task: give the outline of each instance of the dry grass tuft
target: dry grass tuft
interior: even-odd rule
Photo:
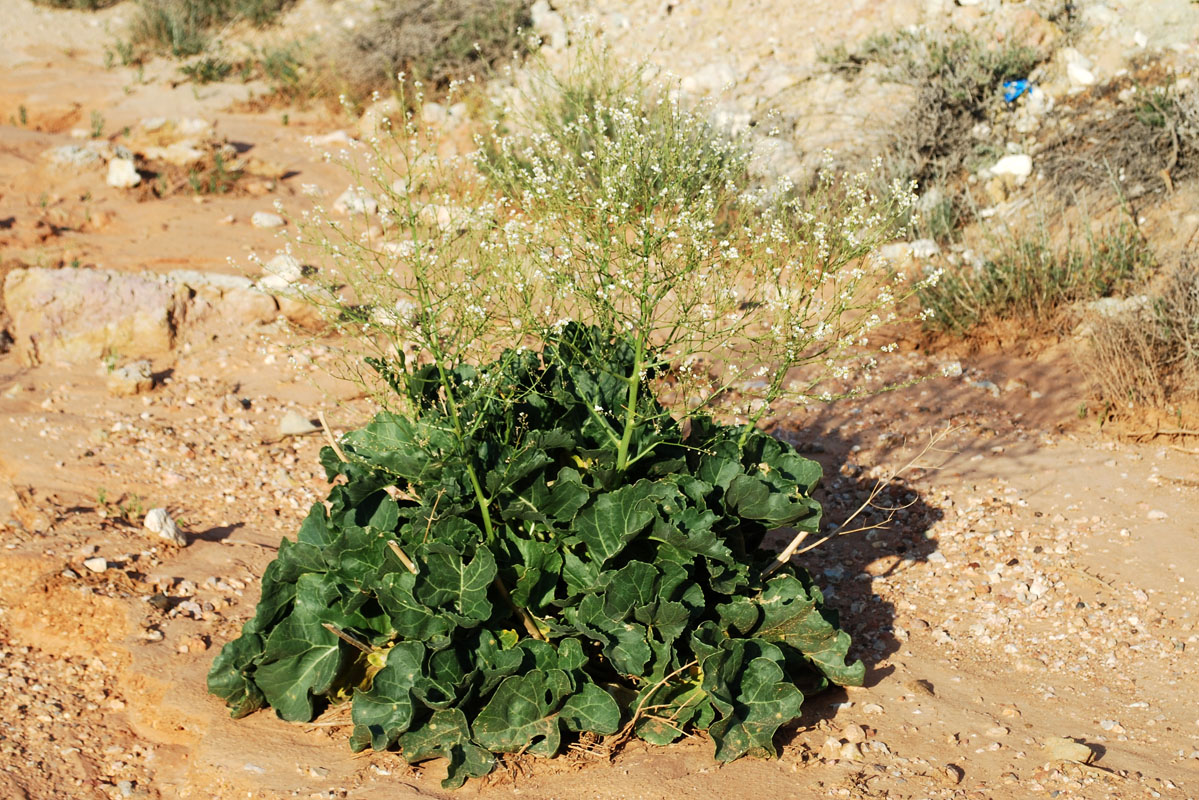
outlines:
[[[1117,408],[1132,407],[1166,408],[1176,404],[1199,399],[1199,264],[1188,261],[1180,265],[1165,281],[1160,291],[1121,313],[1095,316],[1090,322],[1090,346],[1083,363],[1101,400]]]

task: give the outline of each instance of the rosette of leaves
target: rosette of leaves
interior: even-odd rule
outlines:
[[[558,754],[570,737],[583,733],[667,744],[689,731],[708,731],[719,760],[775,753],[776,730],[797,718],[805,695],[831,683],[860,685],[865,667],[845,660],[850,641],[805,571],[787,566],[763,579],[772,555],[759,549],[765,534],[780,527],[817,531],[822,510],[812,496],[821,467],[765,433],[694,417],[680,426],[648,391],[639,391],[625,469],[617,469],[618,419],[625,419],[628,380],[653,381],[654,375],[635,375],[632,345],[572,322],[537,351],[511,350],[487,366],[405,370],[399,364],[373,363],[396,390],[418,401],[409,415],[385,412],[341,440],[344,461],[328,446],[321,457],[333,487],[326,502],[314,505],[293,542],[285,538],[262,579],[262,600],[239,638],[225,645],[212,667],[207,684],[240,717],[269,705],[285,720],[309,721],[328,704],[352,703],[354,750],[397,748],[411,762],[439,755],[449,760],[448,788],[491,771],[498,753]]]

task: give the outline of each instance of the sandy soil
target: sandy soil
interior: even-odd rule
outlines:
[[[833,520],[857,506],[880,474],[905,463],[939,430],[950,433],[886,494],[900,509],[890,530],[834,540],[809,563],[846,619],[869,672],[866,686],[812,698],[799,725],[785,733],[781,759],[718,765],[702,738],[657,750],[633,744],[610,761],[577,755],[550,761],[518,760],[452,794],[441,790],[442,763],[409,767],[396,754],[351,755],[345,716],[332,711],[311,725],[286,724],[267,712],[235,723],[203,687],[211,657],[253,611],[263,568],[324,488],[317,436],[279,438],[276,425],[286,410],[325,411],[335,431],[353,427],[370,411],[354,389],[328,378],[323,368],[337,358],[336,341],[300,342],[280,324],[230,326],[217,315],[188,326],[171,354],[154,361],[160,385],[139,397],[112,397],[99,365],[23,364],[14,351],[0,356],[0,770],[0,796],[7,798],[527,797],[532,798],[1022,798],[1199,798],[1199,474],[1194,456],[1160,439],[1145,446],[1109,440],[1076,413],[1086,394],[1069,356],[1051,350],[1032,360],[990,355],[962,359],[966,374],[825,412],[796,413],[779,421],[777,431],[827,466],[823,500]],[[304,183],[335,195],[348,181],[303,141],[344,124],[315,112],[229,112],[246,87],[173,85],[173,66],[103,70],[103,48],[125,5],[94,16],[55,13],[18,0],[0,0],[5,26],[0,89],[0,266],[73,264],[136,272],[178,269],[253,273],[248,253],[272,254],[275,234],[249,225],[252,212],[305,204]],[[52,147],[81,141],[70,130],[91,127],[96,112],[108,137],[148,116],[201,117],[244,150],[286,168],[285,178],[233,196],[142,198],[106,185],[100,167],[63,170],[41,156]],[[167,506],[190,535],[186,549],[167,544],[140,528],[142,510]],[[1090,764],[1062,762],[1043,748],[1052,736],[1083,741],[1095,754]],[[950,356],[907,353],[910,370],[935,369]],[[82,565],[96,556],[107,562],[101,573]]]

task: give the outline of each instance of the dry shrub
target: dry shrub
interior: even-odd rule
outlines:
[[[1189,261],[1183,263],[1165,282],[1159,293],[1147,299],[1145,304],[1122,313],[1095,317],[1091,322],[1090,348],[1084,364],[1101,399],[1117,407],[1125,406],[1162,408],[1189,400],[1199,399],[1199,266]]]
[[[1037,162],[1057,192],[1066,197],[1101,194],[1115,190],[1129,201],[1149,194],[1170,192],[1176,183],[1199,175],[1199,89],[1179,90],[1160,66],[1149,65],[1075,97],[1058,111],[1066,131],[1049,142]]]
[[[364,98],[374,91],[394,89],[397,74],[402,72],[432,88],[443,89],[453,82],[482,76],[504,59],[526,52],[528,44],[525,35],[531,24],[529,0],[391,0],[385,3],[372,22],[360,31],[347,35],[330,56],[329,72],[343,82],[345,91],[353,97]]]

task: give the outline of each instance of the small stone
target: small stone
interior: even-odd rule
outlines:
[[[258,280],[258,285],[262,288],[276,291],[285,289],[302,279],[304,273],[303,266],[299,260],[289,254],[279,254],[266,263],[264,270],[264,276]]]
[[[187,546],[188,541],[185,535],[170,516],[165,508],[154,508],[147,513],[143,524],[146,529],[156,534],[161,538],[181,547]]]
[[[1059,737],[1047,737],[1044,744],[1044,752],[1053,761],[1076,761],[1088,764],[1094,753],[1089,746],[1071,739]]]
[[[278,429],[280,437],[306,435],[320,430],[319,426],[313,424],[311,420],[294,410],[288,410],[279,423]]]
[[[1155,509],[1148,512],[1147,517],[1150,521],[1160,521],[1168,518],[1168,514],[1160,509]]]
[[[842,744],[839,740],[832,737],[827,737],[820,750],[820,756],[823,760],[830,761],[835,761],[841,758],[841,750]]]
[[[139,360],[113,370],[107,375],[106,384],[108,391],[115,396],[134,396],[151,390],[154,385],[151,362],[147,360]]]
[[[963,373],[963,368],[960,361],[953,361],[942,366],[941,374],[946,377],[960,377]]]
[[[842,745],[839,749],[839,759],[854,762],[864,760],[858,744],[850,742]]]
[[[105,572],[108,566],[108,563],[104,557],[94,557],[84,560],[83,566],[92,572],[97,574]]]
[[[141,635],[147,642],[156,642],[164,640],[164,634],[161,630],[155,629],[148,629]]]
[[[1030,156],[1023,154],[1006,155],[988,169],[995,176],[1009,176],[1021,180],[1028,178],[1032,172],[1032,160]]]
[[[884,708],[880,704],[874,703],[865,703],[862,708],[863,713],[870,714],[881,714],[884,712]]]
[[[945,555],[939,551],[934,551],[928,555],[926,560],[930,563],[943,564],[947,563],[947,559]]]
[[[1096,78],[1093,72],[1080,64],[1073,62],[1067,65],[1067,76],[1072,86],[1077,87],[1087,87],[1095,84]]]
[[[997,738],[1005,736],[1011,731],[1007,728],[1002,726],[994,726],[986,731],[986,735],[993,738]]]
[[[954,785],[961,783],[965,776],[964,770],[960,767],[954,764],[950,764],[945,766],[941,772],[943,779],[947,784]]]
[[[268,212],[255,212],[251,218],[252,227],[268,229],[281,227],[285,225],[285,221],[280,215]]]
[[[71,166],[76,167],[89,165],[100,161],[100,156],[95,150],[77,145],[63,145],[49,150],[44,153],[45,157],[56,166]]]
[[[161,593],[156,593],[148,598],[147,602],[154,608],[160,611],[164,611],[170,608],[172,604],[170,597]]]
[[[855,724],[848,724],[842,731],[842,738],[849,743],[860,743],[866,740],[866,736],[865,730],[859,725]]]
[[[132,159],[122,158],[114,158],[109,162],[106,183],[115,188],[134,188],[141,182],[141,178]]]
[[[75,579],[79,578],[79,574],[73,570],[68,568],[69,569],[65,569],[60,573],[62,577],[70,579]]]
[[[378,209],[378,201],[362,186],[350,186],[333,202],[333,209],[336,213],[351,215],[374,215]]]

